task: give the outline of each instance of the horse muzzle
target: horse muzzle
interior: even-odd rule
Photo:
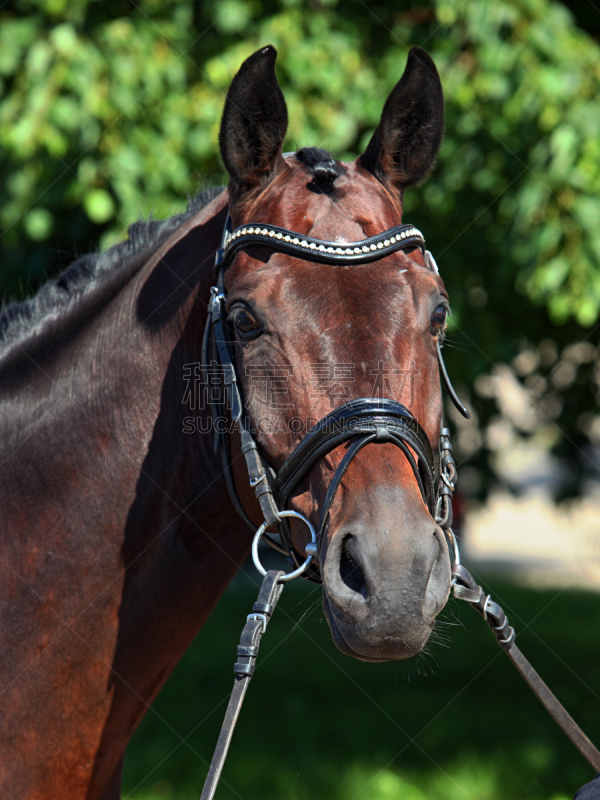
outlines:
[[[451,575],[449,554],[444,532],[432,519],[424,505],[397,486],[370,491],[368,501],[358,496],[345,511],[350,513],[334,525],[334,530],[321,545],[320,561],[323,580],[323,605],[337,647],[346,654],[368,661],[382,661],[408,658],[419,652],[427,642],[435,623],[435,618],[447,601],[450,589]]]

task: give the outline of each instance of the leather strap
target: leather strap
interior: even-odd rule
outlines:
[[[359,398],[343,404],[332,411],[315,425],[306,435],[280,468],[273,489],[278,502],[285,502],[293,490],[321,457],[346,441],[357,436],[373,436],[374,441],[406,442],[418,455],[417,478],[425,501],[433,515],[435,511],[435,489],[433,483],[434,462],[430,443],[422,427],[405,406],[389,398]]]
[[[239,428],[241,440],[241,449],[245,459],[251,486],[253,486],[265,520],[272,526],[277,526],[280,520],[267,471],[250,430],[250,425],[244,410],[241,392],[237,380],[237,376],[225,321],[225,300],[222,283],[222,273],[220,273],[220,284],[212,296],[209,305],[209,319],[206,323],[212,325],[212,341],[223,376],[223,384],[228,396],[228,410],[232,420]],[[223,434],[218,434],[214,445],[224,453],[225,445],[222,439]],[[236,491],[229,467],[226,471],[226,480],[230,479],[231,487],[228,481],[228,489]],[[242,517],[254,528],[245,511]],[[236,492],[236,507],[242,507]],[[223,414],[225,408],[215,409]],[[206,337],[209,342],[210,330]]]
[[[233,733],[250,680],[254,673],[256,660],[261,639],[282,592],[284,584],[279,582],[284,572],[269,570],[262,583],[257,601],[253,607],[253,613],[249,615],[241,635],[240,644],[237,649],[238,658],[234,666],[235,680],[221,730],[201,795],[200,800],[212,800],[216,790],[231,742]]]
[[[471,414],[460,400],[453,386],[447,371],[443,357],[439,338],[436,346],[439,368],[446,388],[453,403],[461,415],[467,419],[471,419]]]
[[[389,442],[399,447],[407,458],[423,498],[432,516],[435,516],[436,499],[433,456],[430,443],[423,429],[405,406],[393,400],[385,398],[360,398],[348,402],[336,408],[309,431],[281,467],[273,485],[273,491],[278,508],[285,508],[290,496],[302,480],[322,457],[347,441],[355,439],[336,471],[328,489],[319,524],[318,539],[322,536],[336,491],[351,461],[363,447],[372,442],[378,443]],[[299,565],[305,559],[295,551],[286,519],[280,522],[281,539]],[[307,578],[317,579],[315,571],[309,568]]]
[[[454,596],[468,602],[484,617],[499,643],[524,679],[555,721],[579,751],[595,770],[600,770],[600,752],[576,723],[525,657],[515,643],[516,632],[509,624],[503,609],[490,598],[476,582],[468,570],[462,565],[453,565],[452,573],[456,581],[454,588]]]
[[[412,225],[404,225],[396,226],[372,237],[354,242],[335,242],[318,239],[269,224],[255,223],[239,227],[230,234],[231,220],[227,218],[222,246],[217,253],[215,264],[217,270],[230,264],[238,250],[251,245],[267,246],[272,249],[304,260],[333,265],[353,265],[369,263],[382,258],[400,249],[419,247],[425,254],[425,241],[421,232]]]

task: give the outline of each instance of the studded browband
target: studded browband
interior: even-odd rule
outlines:
[[[317,239],[276,226],[265,224],[244,225],[231,231],[231,220],[228,215],[221,247],[216,253],[215,266],[216,271],[229,265],[238,250],[249,245],[268,245],[271,249],[306,260],[333,265],[359,264],[370,263],[386,256],[400,249],[406,249],[415,246],[421,249],[430,267],[437,273],[435,262],[426,249],[423,235],[417,228],[411,225],[396,226],[372,237],[357,242],[336,242]]]

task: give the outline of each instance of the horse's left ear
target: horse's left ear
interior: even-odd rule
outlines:
[[[245,192],[262,183],[268,182],[285,163],[281,151],[287,127],[287,110],[283,94],[276,78],[274,69],[277,52],[270,44],[251,55],[241,66],[228,91],[221,123],[219,140],[221,153],[226,168],[237,190]]]
[[[413,47],[409,53],[405,70],[400,80],[386,101],[380,122],[365,152],[357,161],[384,184],[390,184],[400,190],[412,184],[421,182],[432,170],[442,140],[444,116],[443,95],[440,79],[436,67],[429,55],[419,47]]]

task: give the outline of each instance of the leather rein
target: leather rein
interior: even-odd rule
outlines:
[[[600,771],[600,752],[568,714],[515,644],[515,633],[501,607],[488,596],[461,563],[458,547],[452,528],[452,498],[457,478],[448,428],[442,426],[435,456],[422,426],[405,406],[389,398],[360,398],[342,404],[317,423],[300,441],[276,474],[258,449],[242,398],[235,365],[234,348],[227,320],[224,274],[239,250],[250,245],[260,245],[304,260],[335,265],[358,265],[372,262],[399,250],[420,247],[429,270],[439,271],[420,231],[411,225],[399,225],[362,241],[347,243],[323,241],[268,224],[248,224],[231,231],[231,220],[228,214],[221,245],[215,257],[216,285],[212,287],[202,347],[203,365],[217,363],[227,397],[210,395],[212,421],[228,416],[238,428],[250,481],[265,519],[258,531],[243,507],[236,491],[227,434],[215,425],[214,450],[221,458],[226,485],[235,509],[254,534],[252,550],[255,565],[264,578],[257,602],[248,616],[237,651],[238,659],[234,666],[235,683],[200,800],[213,799],[249,681],[254,672],[259,644],[286,582],[300,575],[314,582],[322,583],[315,561],[335,495],[353,458],[369,443],[391,443],[400,448],[409,463],[428,511],[445,532],[452,550],[452,584],[454,596],[471,604],[486,620],[498,642],[551,715],[591,765]],[[319,516],[318,531],[298,512],[285,510],[290,496],[318,460],[345,442],[351,442],[332,478]],[[294,571],[264,570],[258,556],[258,545],[262,536],[277,550],[288,557]],[[292,516],[306,523],[312,538],[301,555],[294,547],[287,521]],[[438,338],[437,353],[440,373],[452,401],[464,418],[471,416],[454,391],[445,367]],[[278,528],[281,544],[265,533],[268,527]]]

